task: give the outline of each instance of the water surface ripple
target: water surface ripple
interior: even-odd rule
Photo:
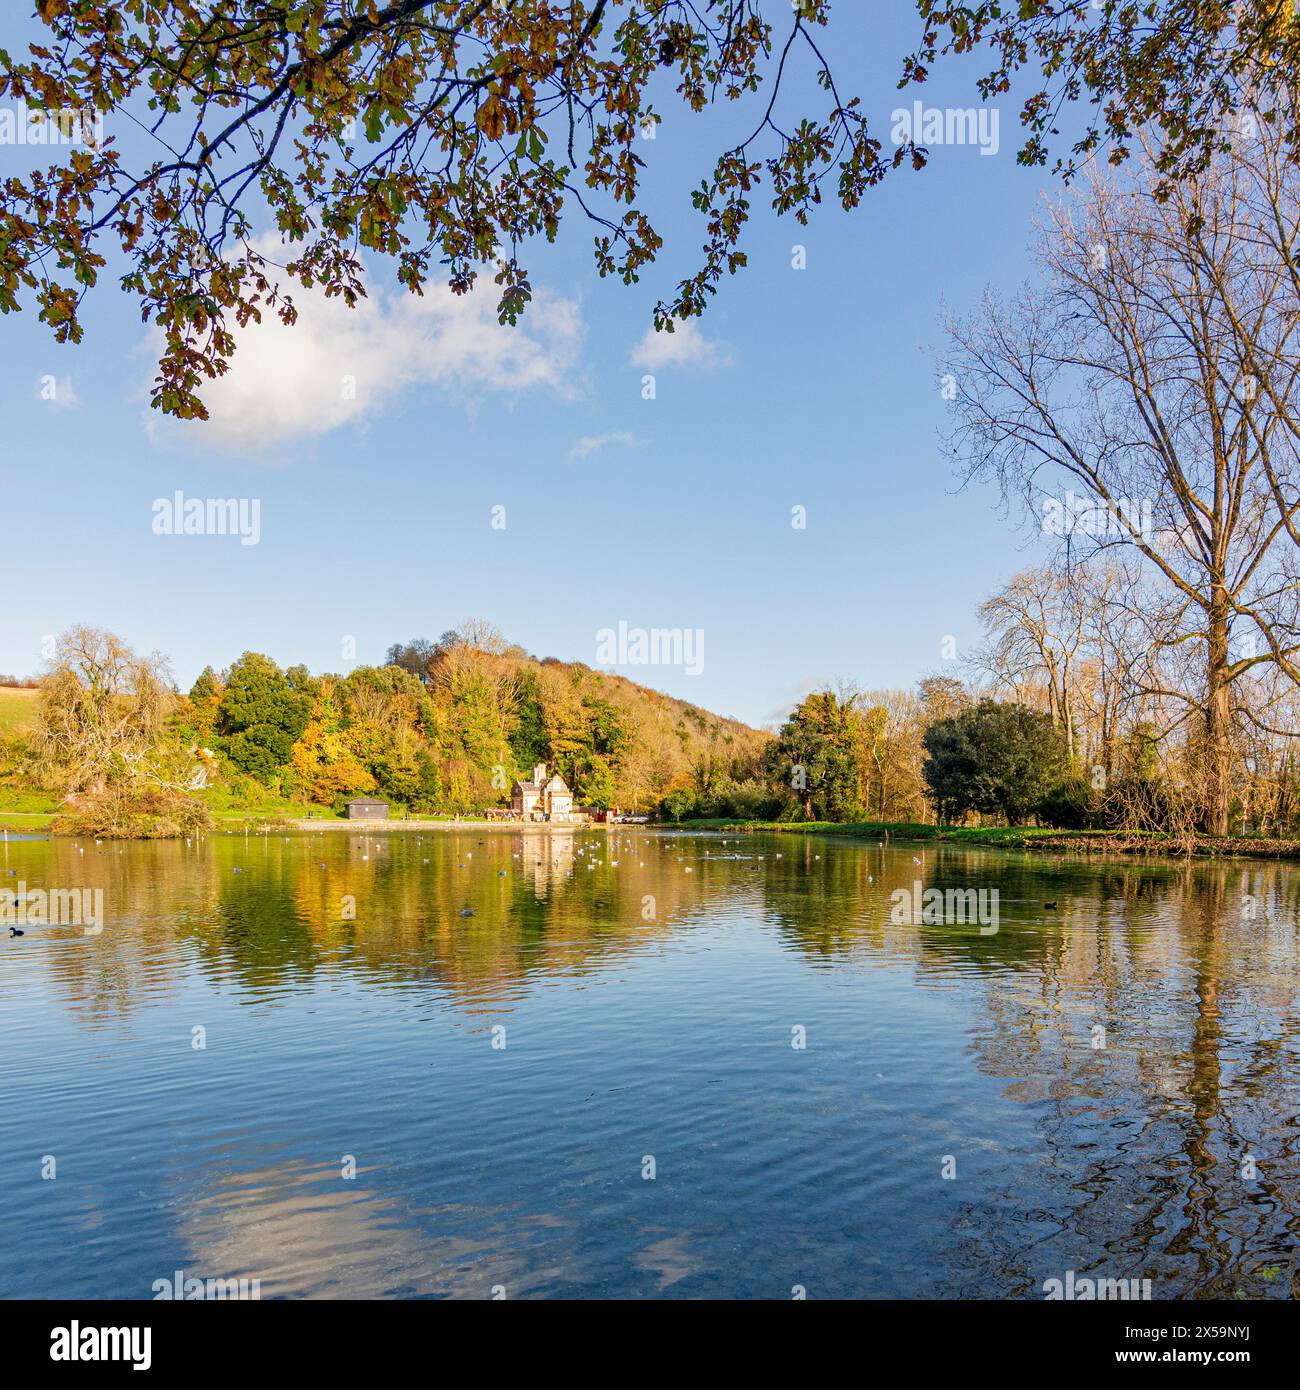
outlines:
[[[945,847],[912,850],[824,838],[553,830],[539,833],[216,835],[190,845],[25,841],[3,846],[4,886],[104,889],[105,929],[35,925],[0,946],[0,1297],[147,1297],[172,1274],[261,1280],[261,1297],[791,1297],[1042,1297],[1047,1278],[1149,1277],[1154,1298],[1300,1294],[1297,873],[1285,866],[1078,862]],[[999,890],[999,929],[891,921],[894,890],[922,885]]]

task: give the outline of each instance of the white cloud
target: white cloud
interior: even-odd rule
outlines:
[[[732,357],[728,346],[717,340],[708,339],[700,332],[697,321],[692,318],[676,321],[673,332],[657,331],[651,325],[630,354],[633,365],[651,372],[673,367],[691,367],[708,371],[732,365]]]
[[[619,430],[609,432],[596,436],[582,436],[570,451],[570,458],[585,458],[611,444],[619,444],[631,447],[638,446],[642,442],[628,431]]]
[[[273,313],[237,332],[238,347],[226,374],[199,389],[211,416],[208,422],[162,422],[153,410],[146,416],[151,437],[174,431],[186,444],[207,443],[232,452],[256,452],[297,439],[325,434],[346,425],[361,425],[413,388],[432,387],[470,405],[488,393],[518,394],[539,388],[567,398],[576,395],[584,331],[578,302],[539,292],[516,327],[498,325],[494,294],[487,288],[459,297],[435,283],[419,298],[403,290],[374,289],[351,310],[338,298],[327,299],[320,291],[291,287],[299,319],[286,328]]]

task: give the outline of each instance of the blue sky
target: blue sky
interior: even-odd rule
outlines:
[[[35,672],[43,638],[79,621],[112,628],[139,649],[169,653],[180,685],[252,648],[323,671],[379,660],[393,640],[436,635],[469,615],[487,617],[532,653],[596,663],[597,633],[608,626],[702,628],[703,671],[629,666],[623,673],[719,712],[766,723],[811,685],[844,677],[869,686],[904,685],[942,668],[942,638],[974,639],[978,601],[1032,558],[987,491],[960,492],[937,442],[944,411],[930,370],[942,305],[963,309],[990,283],[1010,289],[1027,277],[1032,209],[1053,180],[1015,165],[1018,125],[1006,101],[996,156],[972,146],[934,147],[927,171],[896,173],[852,215],[826,204],[806,229],[758,210],[748,238],[749,268],[723,286],[683,361],[656,368],[657,398],[642,400],[643,365],[635,360],[655,303],[693,263],[702,232],[687,200],[722,138],[720,128],[671,106],[654,142],[643,142],[651,206],[668,247],[633,290],[593,274],[590,226],[572,215],[557,247],[535,247],[530,263],[543,298],[521,331],[496,328],[486,303],[447,311],[438,290],[416,307],[371,269],[375,302],[355,325],[322,315],[298,330],[269,329],[234,373],[215,426],[161,424],[146,408],[151,349],[136,308],[106,281],[89,303],[85,342],[57,347],[31,311],[0,322],[8,601],[0,615],[0,671]],[[893,90],[899,62],[915,33],[908,5],[886,23],[845,6],[826,43],[841,88],[855,89],[886,140],[892,110],[923,94],[927,105],[977,105],[970,63],[907,95]],[[154,535],[152,503],[179,490],[190,496],[259,499],[261,538]],[[319,391],[345,371],[358,377],[357,403],[323,410]],[[44,375],[59,382],[60,401],[40,399]],[[807,269],[791,269],[793,244],[806,247]],[[791,529],[793,506],[807,508],[806,530]],[[492,507],[506,507],[506,529],[492,529]],[[0,166],[28,153],[0,146]]]

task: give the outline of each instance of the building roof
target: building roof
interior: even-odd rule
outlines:
[[[516,780],[511,791],[527,792],[532,791],[541,791],[537,784],[531,781],[522,781]]]
[[[551,776],[545,785],[547,790],[553,793],[558,793],[569,794],[570,790],[561,775],[557,772]]]

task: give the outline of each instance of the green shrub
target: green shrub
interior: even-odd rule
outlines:
[[[1036,807],[1037,815],[1047,826],[1063,829],[1096,829],[1101,819],[1092,788],[1085,777],[1077,776],[1068,778],[1053,788]]]

